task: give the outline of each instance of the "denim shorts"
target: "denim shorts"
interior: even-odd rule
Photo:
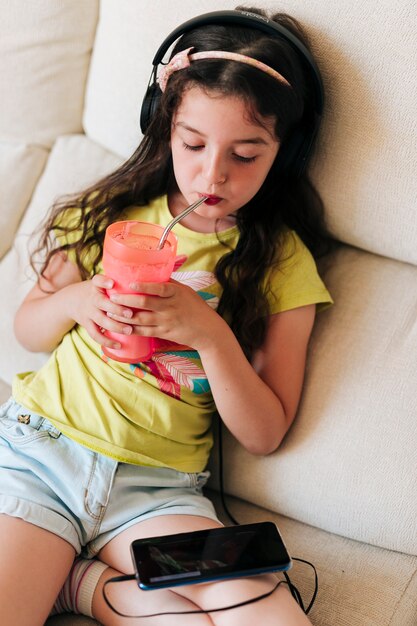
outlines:
[[[60,536],[72,545],[77,552],[89,557],[95,556],[106,543],[132,525],[155,516],[178,514],[201,516],[218,521],[212,502],[201,492],[209,476],[209,472],[185,473],[167,468],[155,468],[122,463],[82,446],[64,435],[45,418],[31,412],[11,399],[0,407],[0,512],[20,518]]]

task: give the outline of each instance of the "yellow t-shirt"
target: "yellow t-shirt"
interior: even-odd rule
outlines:
[[[28,409],[46,417],[67,436],[85,446],[123,462],[160,467],[168,467],[187,472],[201,472],[206,465],[212,444],[211,421],[215,407],[209,384],[197,351],[159,339],[157,352],[146,362],[127,364],[104,357],[101,348],[80,325],[76,325],[64,338],[40,371],[22,373],[16,376],[13,385],[13,397]],[[296,234],[289,231],[284,248],[285,261],[269,275],[271,314],[314,303],[322,306],[331,303],[331,298],[319,276],[312,256]],[[197,233],[178,224],[173,228],[178,238],[178,255],[187,255],[187,260],[173,275],[174,279],[190,286],[215,309],[222,291],[213,274],[213,268],[226,249],[219,241],[217,235]],[[121,218],[167,224],[171,217],[165,196],[152,201],[148,207],[130,207]],[[238,238],[237,226],[220,233],[221,241],[234,248]]]

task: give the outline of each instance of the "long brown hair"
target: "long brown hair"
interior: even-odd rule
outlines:
[[[279,264],[283,237],[288,228],[296,231],[315,257],[328,251],[332,241],[325,226],[321,199],[304,172],[299,178],[281,167],[280,155],[311,104],[311,88],[297,54],[286,42],[247,27],[231,25],[212,25],[197,28],[184,34],[174,48],[172,54],[192,46],[195,52],[202,50],[228,50],[242,53],[262,61],[282,74],[290,83],[291,89],[263,72],[241,63],[218,60],[202,60],[172,75],[155,114],[137,150],[120,168],[80,194],[56,203],[44,226],[39,246],[32,256],[32,266],[36,265],[37,254],[42,251],[44,260],[39,273],[43,272],[51,258],[57,251],[73,250],[82,278],[87,279],[97,271],[101,259],[105,230],[110,223],[119,219],[123,210],[132,205],[143,206],[153,199],[176,189],[169,143],[173,116],[186,89],[196,85],[206,90],[243,99],[254,121],[273,116],[276,121],[275,133],[282,146],[264,183],[257,193],[237,214],[239,239],[235,250],[227,249],[214,270],[223,290],[218,309],[219,314],[226,318],[248,358],[261,346],[265,336],[268,311],[268,292],[264,285],[266,272],[274,264]],[[270,18],[293,32],[308,47],[306,38],[297,22],[283,13]],[[54,237],[76,232],[76,241],[59,245]],[[82,262],[88,250],[93,267],[87,269]],[[74,220],[62,220],[63,214],[74,209]],[[250,12],[265,15],[260,9],[244,8]]]

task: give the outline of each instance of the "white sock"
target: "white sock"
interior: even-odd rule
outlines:
[[[76,558],[65,582],[56,600],[50,615],[54,615],[64,613],[69,613],[82,614],[86,616],[93,617],[92,608],[93,595],[99,580],[104,570],[108,568],[108,565],[96,559],[86,559],[80,557]]]

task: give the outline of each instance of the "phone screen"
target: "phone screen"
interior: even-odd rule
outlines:
[[[249,575],[275,571],[283,571],[291,568],[291,560],[276,526],[271,521],[252,524],[242,525],[135,540],[130,546],[139,586],[144,589],[153,589]]]

